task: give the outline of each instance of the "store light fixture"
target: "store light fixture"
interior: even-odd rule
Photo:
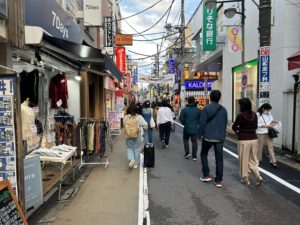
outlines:
[[[82,79],[80,75],[76,75],[75,78],[75,80],[79,81],[83,80]]]

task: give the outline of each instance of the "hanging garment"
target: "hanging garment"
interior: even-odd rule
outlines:
[[[36,106],[38,105],[39,87],[39,71],[36,69],[31,72],[27,73],[26,71],[21,72],[20,75],[20,88],[21,102],[23,102],[27,99],[29,99],[31,104],[34,106]]]
[[[49,97],[51,100],[51,108],[58,108],[57,103],[57,102],[61,101],[62,102],[61,107],[65,109],[69,107],[68,106],[67,101],[68,97],[67,78],[63,75],[62,74],[58,74],[52,78],[50,82],[49,93]]]

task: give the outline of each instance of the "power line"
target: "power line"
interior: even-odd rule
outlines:
[[[128,25],[129,26],[136,32],[139,34],[142,34],[140,35],[146,39],[146,40],[150,41],[150,39],[146,38],[143,34],[139,33],[134,27],[125,20],[124,20]],[[152,43],[157,44],[155,42],[151,41]]]
[[[156,32],[156,33],[142,34],[133,34],[133,36],[147,36],[160,34],[167,33],[165,32]]]
[[[174,43],[174,44],[169,46],[165,49],[159,52],[159,54],[166,51],[171,48],[175,46],[179,43],[182,42],[180,41],[182,40],[178,41],[180,37],[181,36],[179,36]],[[130,60],[143,60],[148,58],[153,57],[157,55],[157,53],[156,53],[152,55],[148,55],[147,57],[132,59]],[[190,37],[194,35],[194,33],[191,34],[184,39],[186,40]],[[141,53],[133,53],[136,54],[143,54]]]
[[[174,35],[179,34],[179,32],[175,32],[177,33],[173,33],[168,35],[153,39],[148,39],[144,40],[138,39],[133,39],[133,41],[141,41],[139,42],[151,41],[162,40],[166,38]]]
[[[289,3],[297,7],[298,8],[300,8],[300,6],[298,4],[300,3],[296,3],[289,1],[291,0],[287,0]]]
[[[154,24],[145,30],[141,32],[139,32],[134,29],[138,34],[141,34],[146,32],[150,30],[158,24],[165,16],[171,9],[173,4],[175,0],[172,0],[172,2],[169,7],[160,19]],[[129,24],[125,19],[125,21],[129,26]],[[132,27],[131,25],[130,27]]]
[[[139,12],[134,14],[127,17],[116,20],[113,20],[113,22],[124,20],[125,20],[132,17],[136,16],[152,8],[156,5],[162,1],[163,0],[160,0],[158,1],[152,5],[145,9]]]

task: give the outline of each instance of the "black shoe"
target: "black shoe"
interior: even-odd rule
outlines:
[[[186,153],[184,156],[185,159],[187,159],[192,156],[191,155],[190,153]]]
[[[277,164],[275,163],[270,163],[272,167],[277,168],[278,168]]]

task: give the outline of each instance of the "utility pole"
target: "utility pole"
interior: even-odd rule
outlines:
[[[156,69],[157,77],[159,77],[159,71],[160,73],[159,68],[159,46],[157,43],[157,56],[156,61],[157,59],[156,63],[157,67]],[[158,96],[160,96],[160,86],[158,83]]]
[[[260,47],[258,56],[259,60],[258,73],[257,78],[258,82],[257,93],[257,108],[262,104],[270,101],[270,56],[271,34],[271,0],[260,0],[259,5],[259,28],[258,26]],[[261,71],[264,69],[264,73]]]
[[[184,5],[185,1],[183,0],[181,0],[181,57],[180,59],[181,63],[181,68],[180,85],[180,90],[181,92],[184,91],[184,94],[185,92],[186,91],[181,89],[184,85],[184,63],[185,45],[185,22]],[[184,106],[184,104],[185,94],[184,95],[183,93],[181,104],[182,109]]]

